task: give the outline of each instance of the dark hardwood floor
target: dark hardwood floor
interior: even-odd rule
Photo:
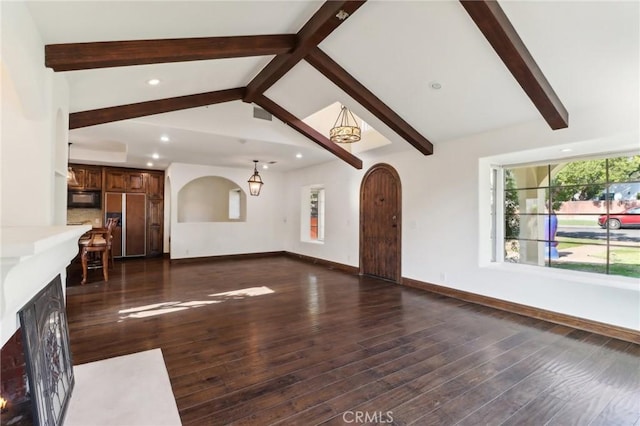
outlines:
[[[284,257],[270,258],[179,264],[160,259],[117,262],[107,283],[100,281],[100,271],[91,272],[88,285],[68,287],[68,312],[73,360],[78,364],[158,347],[162,349],[183,425],[229,424],[246,425],[370,424],[467,425],[640,425],[640,346],[633,344],[364,277],[355,276]],[[257,296],[246,296],[220,293],[263,287]]]

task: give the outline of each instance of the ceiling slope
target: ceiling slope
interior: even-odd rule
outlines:
[[[426,155],[433,155],[433,145],[424,137],[377,97],[334,61],[320,49],[316,47],[310,51],[305,60],[326,77],[388,126],[422,153]]]
[[[568,113],[564,106],[528,50],[520,37],[504,12],[496,1],[484,0],[460,0],[460,2],[475,23],[531,100],[552,129],[556,130],[568,127]]]
[[[356,168],[360,160],[335,145],[325,146],[327,138],[300,125],[312,105],[319,105],[313,98],[326,100],[340,91],[329,86],[325,95],[311,91],[302,104],[297,94],[266,98],[263,93],[275,84],[280,93],[286,93],[287,83],[278,82],[297,65],[306,62],[316,69],[319,78],[325,77],[370,113],[369,118],[386,124],[389,135],[400,136],[425,155],[433,154],[433,144],[419,132],[426,132],[439,140],[449,137],[442,130],[445,124],[461,133],[530,118],[536,113],[506,70],[511,73],[552,129],[560,129],[568,126],[567,111],[497,2],[461,0],[447,5],[458,18],[449,31],[460,36],[446,45],[443,32],[448,30],[449,20],[442,27],[433,23],[433,19],[442,19],[440,13],[425,13],[445,9],[436,4],[422,7],[410,2],[387,3],[383,21],[371,20],[370,10],[381,10],[380,3],[372,2],[345,25],[345,20],[361,7],[366,1],[344,1],[308,2],[304,13],[283,17],[277,30],[265,30],[258,26],[258,32],[273,34],[237,36],[240,26],[214,30],[223,37],[204,37],[182,24],[182,30],[153,28],[154,34],[147,34],[136,40],[137,34],[123,33],[122,41],[92,41],[101,30],[79,37],[56,38],[49,35],[44,39],[55,41],[78,40],[86,43],[46,44],[45,56],[46,63],[56,71],[82,70],[70,77],[77,95],[95,97],[94,87],[101,83],[92,73],[109,72],[108,76],[126,71],[140,82],[142,73],[166,67],[186,67],[189,61],[204,61],[193,65],[202,68],[208,66],[207,60],[223,58],[245,58],[209,61],[209,64],[252,60],[249,56],[277,55],[265,66],[268,57],[257,58],[242,73],[236,73],[235,82],[225,77],[238,66],[236,62],[220,76],[209,71],[191,79],[170,68],[160,70],[171,76],[162,82],[167,84],[146,93],[110,88],[114,96],[99,97],[101,104],[85,102],[86,106],[70,116],[70,129],[234,101],[255,102],[271,112],[292,128]],[[503,107],[491,106],[491,111],[503,118],[483,123],[484,114],[467,124],[471,104],[480,113],[484,112],[477,100],[487,99],[487,91],[470,77],[463,79],[449,67],[439,65],[446,59],[459,58],[458,51],[452,54],[451,44],[463,45],[482,52],[481,63],[473,60],[474,69],[484,76],[497,77],[491,83],[508,82],[499,87]],[[432,76],[445,76],[455,82],[440,92],[423,92],[416,85],[434,81]],[[407,40],[407,49],[398,49],[398,41],[386,44],[397,49],[385,58],[379,58],[385,43],[396,33],[404,35],[399,40]],[[402,26],[387,25],[396,18],[403,22],[415,17],[414,24]],[[256,1],[251,10],[258,8],[266,15],[272,7]],[[416,51],[416,42],[423,44],[418,56],[399,55],[405,51]],[[521,97],[519,114],[510,114],[516,96]],[[126,1],[117,6],[121,13],[131,9]],[[487,40],[488,45],[469,21],[470,16]],[[420,26],[439,29],[431,34],[420,30]],[[436,39],[441,33],[444,37],[442,49],[432,48],[442,41]],[[235,5],[219,6],[220,11],[235,10]],[[189,36],[194,38],[152,38],[157,35],[174,37]],[[503,61],[506,68],[497,61],[491,47]],[[324,40],[328,40],[329,46],[317,47]],[[462,113],[452,114],[449,105]],[[550,76],[556,76],[557,70],[552,67]],[[342,55],[344,49],[355,55]],[[398,69],[411,78],[401,77]],[[310,16],[306,23],[300,26],[304,18]],[[482,72],[495,69],[501,73]],[[564,98],[568,90],[560,90]],[[217,6],[212,12],[219,15]],[[335,49],[337,42],[343,49]]]
[[[298,118],[293,115],[265,96],[263,94],[254,102],[273,115],[298,132],[302,134],[316,143],[320,146],[357,169],[362,169],[362,161],[358,158],[345,150],[341,148],[324,136]]]
[[[297,34],[297,44],[293,52],[278,54],[247,86],[243,100],[249,102],[266,90],[315,49],[317,53],[310,59],[323,74],[357,100],[425,155],[433,154],[433,145],[330,58],[318,49],[317,45],[362,5],[365,1],[353,1],[339,2],[331,1],[325,3],[309,20]],[[239,52],[237,45],[242,41],[245,55],[253,49],[258,55],[256,38],[240,37],[229,37],[219,42],[220,38],[173,40],[155,40],[47,45],[45,52],[46,62],[55,69],[62,70],[145,64],[162,62],[164,57],[168,62],[228,57]],[[195,102],[193,106],[201,106],[209,96],[192,95],[188,97],[174,98],[73,113],[70,119],[70,129],[187,108],[191,101]],[[302,131],[305,135],[340,157],[345,150],[339,149],[330,149],[307,131]],[[298,130],[298,121],[290,123],[283,119],[287,123]],[[171,52],[177,49],[181,53],[171,57]],[[215,103],[224,101],[214,96]],[[350,155],[349,161],[353,162],[356,157]],[[229,47],[231,39],[237,42]],[[288,113],[282,117],[295,117]],[[74,56],[74,50],[81,52]],[[149,48],[152,53],[146,53]]]

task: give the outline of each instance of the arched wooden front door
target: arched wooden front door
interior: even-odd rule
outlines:
[[[369,169],[363,178],[360,191],[360,273],[378,277],[399,283],[401,279],[401,185],[399,177],[395,169],[389,165],[380,163],[373,166]]]

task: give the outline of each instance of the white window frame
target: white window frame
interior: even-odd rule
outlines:
[[[629,155],[639,155],[634,138],[633,147],[614,151],[601,151],[601,145],[594,146],[590,145],[590,149],[582,149],[584,155],[576,156],[558,156],[557,153],[573,148],[575,144],[556,146],[553,150],[545,149],[538,150],[538,156],[534,152],[524,153],[508,154],[491,157],[479,158],[478,190],[480,211],[479,218],[479,266],[500,269],[505,269],[532,273],[543,276],[579,279],[586,282],[612,287],[633,288],[637,287],[637,278],[581,271],[565,270],[541,266],[506,262],[504,258],[504,169],[508,168],[549,164],[550,163],[576,161],[590,159],[598,159]],[[491,235],[491,189],[490,178],[493,170],[497,170],[495,206],[496,224],[493,235]],[[495,259],[491,256],[495,251]]]
[[[301,211],[300,224],[300,240],[303,242],[319,244],[323,244],[325,236],[325,226],[326,222],[325,205],[326,194],[324,185],[318,184],[313,185],[309,185],[302,188],[301,194],[300,213]],[[311,226],[311,195],[313,191],[318,191],[318,235],[317,239],[312,239],[310,234]]]

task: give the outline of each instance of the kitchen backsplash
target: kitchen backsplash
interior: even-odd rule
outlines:
[[[90,224],[94,227],[102,227],[102,218],[101,209],[71,208],[67,210],[67,225],[84,224]]]

